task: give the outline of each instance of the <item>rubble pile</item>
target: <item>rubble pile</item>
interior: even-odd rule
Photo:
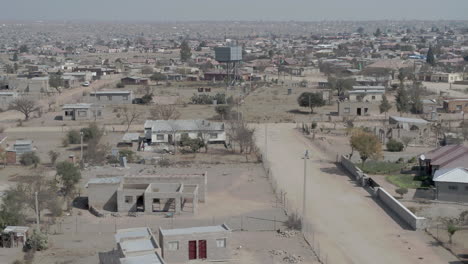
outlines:
[[[287,263],[299,263],[305,260],[304,259],[302,256],[298,256],[293,254],[291,254],[283,250],[269,250],[270,254],[277,256],[284,256],[282,260]]]
[[[283,258],[283,261],[289,263],[299,263],[303,261],[304,260],[303,257],[294,255],[295,254],[289,254]]]
[[[299,234],[299,231],[291,230],[285,230],[283,231],[278,231],[278,236],[280,237],[289,238],[294,237]]]

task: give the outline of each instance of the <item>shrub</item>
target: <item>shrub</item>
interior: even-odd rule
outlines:
[[[217,104],[226,104],[227,101],[226,98],[225,94],[219,93],[215,94],[217,95],[212,96],[205,94],[198,95],[194,94],[191,98],[191,103],[194,104],[212,104],[215,99],[217,102]],[[233,102],[233,100],[231,101],[230,99],[230,102]]]
[[[153,94],[148,94],[144,95],[141,99],[142,104],[150,104],[152,102],[153,98]]]
[[[413,157],[409,159],[408,162],[409,163],[416,163],[417,162],[417,158],[415,157]]]
[[[117,83],[116,87],[119,88],[124,88],[125,86],[122,82],[118,82],[120,83]]]
[[[81,140],[80,136],[80,132],[77,130],[69,130],[66,135],[66,139],[69,145],[70,144],[79,144]]]
[[[25,247],[27,250],[28,251],[32,249],[37,251],[46,250],[48,247],[48,239],[47,235],[39,231],[34,230],[33,233],[27,241],[26,240]]]
[[[311,127],[312,129],[316,129],[317,127],[317,122],[313,121],[315,122],[312,122]]]
[[[35,152],[29,152],[22,154],[20,160],[20,164],[24,165],[25,166],[29,166],[34,164],[36,166],[40,163],[40,159]]]
[[[63,211],[62,206],[62,201],[58,198],[54,199],[50,199],[48,202],[48,208],[52,217],[58,217],[62,216]]]
[[[399,152],[403,150],[404,148],[404,144],[396,140],[392,139],[391,139],[387,142],[386,146],[388,151],[393,152]]]
[[[181,138],[179,142],[181,147],[189,147],[192,152],[198,152],[200,148],[204,147],[205,145],[203,140],[199,138],[192,139],[186,134],[182,134]]]
[[[292,215],[289,215],[287,220],[285,224],[287,228],[294,230],[301,230],[302,228],[302,221],[298,214],[294,213],[290,214]]]
[[[51,164],[54,165],[55,165],[56,162],[60,154],[59,153],[52,150],[48,152],[49,157],[51,161]]]
[[[157,165],[161,167],[168,167],[170,166],[170,162],[169,159],[165,158],[161,158],[163,159],[158,160]]]
[[[121,157],[126,157],[127,161],[127,162],[132,163],[135,161],[135,155],[134,155],[135,153],[131,150],[121,150],[120,149],[119,154]]]
[[[81,132],[83,132],[83,141],[86,142],[90,141],[90,140],[99,138],[102,136],[103,132],[95,123],[91,123],[87,128],[83,128],[82,127]],[[79,140],[78,143],[80,143]],[[79,131],[78,134],[79,136]]]

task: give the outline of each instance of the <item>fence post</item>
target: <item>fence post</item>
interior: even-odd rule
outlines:
[[[276,216],[274,216],[274,230],[276,230]]]

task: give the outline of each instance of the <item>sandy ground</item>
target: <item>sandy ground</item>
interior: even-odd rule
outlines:
[[[270,253],[271,250],[283,250],[290,254],[304,258],[303,263],[318,263],[312,252],[301,235],[288,238],[278,236],[274,229],[284,229],[282,223],[286,218],[282,207],[276,201],[262,165],[257,163],[245,163],[243,164],[211,164],[187,166],[176,166],[168,168],[159,168],[148,165],[129,164],[130,169],[115,168],[108,166],[89,168],[83,172],[82,186],[90,178],[100,175],[127,175],[152,172],[163,173],[195,173],[208,172],[208,191],[207,202],[199,205],[199,213],[195,216],[185,213],[172,219],[166,218],[162,215],[143,215],[136,217],[127,216],[98,218],[92,215],[86,210],[75,208],[71,216],[64,216],[60,223],[49,227],[51,245],[51,249],[36,254],[35,263],[98,263],[100,253],[107,252],[116,247],[113,237],[116,229],[145,226],[149,226],[157,236],[158,227],[169,228],[176,228],[196,226],[202,226],[225,223],[233,229],[231,244],[232,253],[232,260],[225,263],[257,264],[283,263],[282,256],[276,256]],[[86,196],[86,189],[82,188],[82,195]]]
[[[343,263],[399,263],[403,264],[416,263],[456,263],[457,259],[441,248],[433,245],[431,239],[423,233],[408,230],[407,226],[398,222],[375,202],[365,190],[355,185],[346,174],[337,168],[335,164],[327,160],[327,155],[322,151],[314,147],[310,142],[293,129],[296,125],[286,124],[268,124],[268,132],[267,159],[271,165],[271,170],[283,192],[287,192],[290,207],[301,213],[302,209],[303,168],[305,164],[301,158],[307,148],[312,158],[307,161],[308,171],[306,216],[313,230],[310,235],[314,238],[314,245],[318,243],[322,254],[327,256],[328,262],[336,264]],[[257,141],[260,148],[265,151],[264,126],[258,128]]]

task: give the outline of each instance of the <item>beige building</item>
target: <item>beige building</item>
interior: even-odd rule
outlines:
[[[196,227],[173,229],[159,229],[159,242],[161,246],[162,254],[165,261],[169,263],[186,263],[189,261],[199,259],[209,261],[224,261],[231,258],[230,242],[231,230],[226,224],[215,226]]]

